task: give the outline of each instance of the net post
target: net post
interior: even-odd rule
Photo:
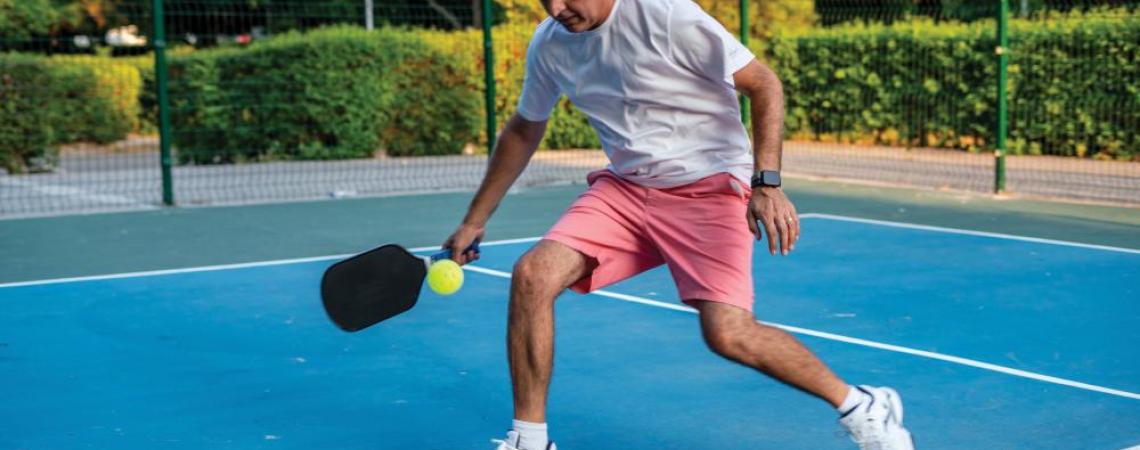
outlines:
[[[495,85],[494,72],[495,68],[492,29],[492,0],[482,0],[482,18],[484,61],[485,105],[487,142],[489,155],[493,152],[496,140],[495,93]]]
[[[1006,163],[1005,158],[1007,150],[1006,142],[1008,129],[1008,93],[1007,89],[1008,69],[1008,58],[1009,0],[1000,0],[1000,5],[998,13],[998,44],[996,51],[998,58],[997,121],[995,157],[995,174],[994,193],[1003,193],[1006,188]]]
[[[169,112],[168,81],[168,69],[166,56],[165,17],[163,6],[163,0],[152,0],[153,8],[154,36],[154,54],[156,85],[158,105],[160,157],[162,182],[162,193],[163,203],[168,206],[174,206],[174,201],[172,170],[172,159],[170,142],[171,130]]]
[[[749,19],[749,9],[748,0],[739,0],[740,30],[739,34],[741,43],[747,48],[749,44],[749,32],[750,28]],[[750,100],[745,96],[739,96],[741,112],[741,120],[747,127],[750,122]]]

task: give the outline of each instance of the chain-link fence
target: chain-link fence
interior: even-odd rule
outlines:
[[[539,0],[366,0],[262,1],[232,0],[100,1],[0,0],[0,154],[6,171],[0,174],[0,217],[151,208],[165,205],[223,204],[474,189],[483,175],[491,136],[515,111],[530,33],[546,15]],[[785,170],[788,174],[984,192],[1002,189],[1022,194],[1140,205],[1140,49],[1140,13],[1135,0],[1010,0],[777,0],[754,2],[698,0],[702,7],[743,39],[783,80],[787,101]],[[520,182],[527,186],[579,182],[606,163],[587,119],[565,100],[554,111],[543,146]]]
[[[1140,108],[1140,2],[1041,2],[1022,2],[1013,9],[1009,36],[1011,52],[1010,84],[1008,189],[1012,192],[1030,192],[1039,195],[1109,200],[1137,204],[1140,200]]]
[[[993,130],[996,120],[997,59],[993,55],[997,44],[996,27],[969,23],[970,18],[997,17],[997,1],[962,2],[955,10],[928,4],[911,5],[907,2],[859,2],[819,0],[818,22],[827,26],[784,32],[773,38],[772,62],[785,78],[789,93],[787,170],[816,176],[846,178],[877,182],[938,187],[985,192],[994,188]]]

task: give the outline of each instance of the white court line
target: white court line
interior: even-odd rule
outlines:
[[[883,226],[939,232],[964,235],[987,237],[1036,243],[1092,249],[1134,254],[1140,254],[1140,249],[1135,249],[1048,239],[979,231],[932,226],[901,222],[885,221],[819,213],[806,213],[800,215],[800,218],[815,218],[878,225]]]
[[[1127,398],[1140,400],[1140,394],[1090,384],[1026,371],[955,356],[905,347],[781,324],[761,321],[759,322],[782,329],[788,332],[851,344],[949,362],[1034,380]],[[696,314],[696,310],[686,306],[601,290],[592,291],[591,295],[597,295],[622,301]],[[465,266],[466,270],[502,278],[512,278],[510,273],[469,265]]]
[[[134,272],[89,276],[4,283],[0,283],[0,288],[6,288],[103,280],[154,276],[238,269],[295,264],[344,259],[354,254],[341,254],[302,258],[274,260],[254,262],[172,269]],[[538,241],[539,237],[501,240],[484,242],[479,245],[482,247],[514,244]],[[412,252],[425,252],[439,249],[438,245],[408,249]]]
[[[277,260],[243,263],[171,269],[88,276],[5,283],[0,284],[0,288],[8,288],[80,282],[102,280],[142,277],[146,277],[177,274],[240,269],[258,267],[295,264],[344,258],[351,255],[331,255],[315,257]]]

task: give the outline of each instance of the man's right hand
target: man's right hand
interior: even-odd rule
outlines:
[[[462,265],[477,260],[479,255],[475,250],[464,252],[472,243],[483,240],[485,232],[485,226],[463,223],[442,244],[442,248],[450,248],[452,251],[452,259]]]

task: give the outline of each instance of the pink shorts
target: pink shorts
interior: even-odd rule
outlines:
[[[663,264],[668,266],[682,300],[689,304],[702,300],[729,304],[751,311],[754,297],[751,264],[754,238],[747,225],[746,210],[751,191],[730,174],[720,173],[687,185],[665,189],[647,188],[624,180],[606,169],[588,175],[589,189],[578,198],[544,237],[568,246],[594,260],[596,268],[571,288],[577,292],[586,293],[623,280]]]

